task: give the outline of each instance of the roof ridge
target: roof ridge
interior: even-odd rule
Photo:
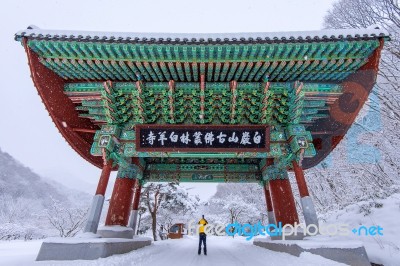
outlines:
[[[27,29],[19,31],[15,34],[15,40],[19,41],[24,37],[36,39],[71,40],[100,41],[116,42],[120,41],[131,42],[172,42],[195,43],[230,42],[286,42],[295,41],[306,42],[322,40],[332,40],[355,39],[376,38],[381,37],[390,38],[390,34],[385,30],[376,28],[376,26],[365,29],[329,29],[313,31],[298,31],[276,32],[250,32],[228,33],[164,33],[124,32],[112,32],[90,31],[56,30],[52,30],[42,29],[31,24]]]

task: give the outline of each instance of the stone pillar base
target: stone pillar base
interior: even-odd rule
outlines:
[[[275,215],[273,211],[272,211],[268,211],[268,214],[267,215],[269,224],[275,224],[276,226]]]
[[[133,230],[134,235],[136,235],[137,227],[137,222],[138,210],[132,210],[131,213],[129,223],[129,228],[130,226]]]
[[[301,253],[306,252],[321,256],[328,259],[349,265],[367,266],[371,265],[364,247],[360,241],[355,241],[329,240],[329,238],[320,240],[307,237],[305,240],[276,240],[272,241],[268,239],[256,238],[253,242],[254,245],[274,251],[287,253],[299,257]]]
[[[53,260],[93,260],[110,256],[117,254],[122,254],[150,245],[152,241],[151,238],[145,237],[136,237],[133,239],[107,239],[103,238],[93,239],[65,238],[55,238],[47,239],[43,242],[36,260],[38,261]]]
[[[275,241],[278,240],[283,240],[283,241],[290,240],[303,240],[306,236],[303,231],[297,231],[297,232],[290,235],[285,235],[284,239],[282,235],[272,236],[270,236],[271,240]]]
[[[305,217],[305,222],[307,226],[312,224],[316,225],[317,228],[318,226],[318,220],[313,202],[310,196],[306,196],[301,198],[301,203],[303,211],[304,219]]]
[[[84,229],[83,231],[86,233],[92,233],[96,234],[98,227],[101,214],[104,201],[104,196],[102,195],[95,195],[93,198],[91,207],[88,215],[88,219]]]
[[[101,227],[97,230],[97,234],[101,235],[104,238],[121,238],[132,239],[134,234],[133,229],[129,227],[122,226],[116,225],[112,225],[114,226],[105,226]]]

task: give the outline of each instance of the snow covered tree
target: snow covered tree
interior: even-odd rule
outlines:
[[[380,67],[380,75],[386,83],[391,85],[392,88],[398,90],[400,79],[400,11],[399,0],[341,0],[334,4],[332,8],[324,18],[324,26],[327,28],[341,29],[339,28],[365,28],[373,26],[378,26],[388,31],[391,35],[391,41],[386,43],[382,55]]]
[[[377,82],[362,110],[345,137],[328,158],[323,161],[319,166],[306,171],[306,178],[318,213],[322,214],[335,209],[342,208],[357,201],[384,198],[399,190],[400,160],[398,153],[399,147],[400,107],[400,9],[398,0],[339,0],[330,9],[324,19],[324,27],[331,29],[343,29],[377,27],[387,30],[391,35],[391,41],[386,41],[382,51]],[[294,193],[298,193],[296,185],[292,182]]]
[[[88,211],[88,208],[80,208],[76,207],[72,208],[66,207],[64,204],[57,200],[53,199],[52,204],[45,212],[48,220],[53,227],[58,230],[60,237],[73,237],[82,229],[83,225],[86,220],[86,215]]]
[[[29,240],[35,238],[39,238],[43,237],[41,229],[36,226],[36,211],[40,205],[37,201],[33,201],[25,198],[20,197],[14,198],[9,195],[2,194],[0,197],[0,240],[11,240],[20,239]]]
[[[247,214],[246,211],[250,205],[246,204],[242,199],[242,198],[236,195],[231,194],[223,198],[217,198],[212,200],[211,203],[213,205],[222,212],[224,217],[230,222],[228,223],[240,222],[241,218],[245,218],[246,214]]]
[[[193,196],[189,195],[187,191],[181,187],[177,186],[175,190],[171,191],[171,193],[167,195],[165,202],[162,204],[162,208],[160,210],[159,220],[158,225],[162,225],[166,228],[168,228],[174,224],[178,222],[182,222],[188,219],[196,210],[199,204],[199,200],[198,196]]]
[[[31,216],[30,211],[34,204],[29,199],[18,197],[14,198],[9,195],[0,195],[0,223],[17,223],[23,221]]]
[[[198,204],[198,198],[194,199],[183,189],[179,187],[177,183],[150,183],[143,187],[143,191],[141,195],[141,206],[146,208],[149,212],[151,217],[151,225],[154,241],[157,241],[157,230],[158,218],[160,218],[163,223],[172,223],[174,219],[192,212],[195,210]]]
[[[218,184],[216,194],[212,197],[207,206],[203,208],[206,212],[211,221],[223,223],[232,223],[236,222],[245,223],[255,223],[258,221],[262,220],[262,214],[266,212],[266,208],[263,191],[261,186],[257,184]]]

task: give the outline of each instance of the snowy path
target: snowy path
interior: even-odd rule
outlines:
[[[34,262],[38,250],[40,246],[40,242],[36,241],[15,243],[11,242],[0,242],[0,265],[108,265],[128,265],[155,266],[159,265],[168,266],[170,265],[179,266],[197,265],[202,266],[227,265],[231,266],[248,265],[308,265],[322,265],[326,266],[333,265],[343,265],[310,253],[304,253],[299,257],[292,256],[284,253],[274,252],[252,245],[252,241],[247,241],[242,238],[216,237],[208,237],[208,255],[197,255],[198,238],[194,237],[188,237],[184,239],[174,240],[158,241],[148,247],[122,255],[117,255],[110,257],[93,261],[58,261]]]
[[[231,266],[248,265],[322,265],[343,265],[309,253],[303,254],[300,258],[286,254],[267,250],[253,245],[251,241],[247,241],[243,238],[217,237],[208,237],[207,242],[208,255],[197,255],[198,237],[188,237],[187,238],[178,240],[172,240],[156,242],[152,247],[148,247],[134,253],[123,256],[116,256],[106,259],[101,259],[96,262],[99,264],[89,264],[92,265],[139,265],[143,266],[164,265],[185,266],[189,265],[210,266],[218,266],[227,265]]]

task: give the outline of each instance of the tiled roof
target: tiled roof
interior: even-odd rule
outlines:
[[[41,29],[35,26],[30,26],[26,29],[20,31],[15,34],[15,39],[19,40],[23,37],[27,37],[31,39],[65,40],[100,41],[104,42],[157,43],[251,43],[298,42],[323,41],[342,40],[346,39],[351,40],[360,40],[375,39],[379,37],[384,37],[389,38],[389,33],[377,27],[373,27],[366,29],[348,29],[330,30],[308,31],[280,32],[233,33],[146,33],[124,32],[107,32],[85,31],[55,30],[51,30]]]

